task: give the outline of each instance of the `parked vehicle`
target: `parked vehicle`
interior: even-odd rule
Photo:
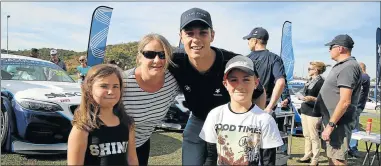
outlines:
[[[67,141],[69,133],[72,127],[71,122],[74,110],[76,109],[80,102],[81,93],[79,84],[74,81],[67,73],[58,66],[51,62],[39,59],[17,55],[1,54],[1,113],[0,117],[1,121],[1,141],[2,149],[6,151],[28,154],[47,154],[66,153],[67,149]]]

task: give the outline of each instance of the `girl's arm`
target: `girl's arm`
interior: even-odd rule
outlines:
[[[129,137],[127,153],[128,154],[127,158],[128,162],[128,165],[139,165],[139,164],[136,151],[135,136],[135,127],[133,126],[131,126],[129,132]]]
[[[68,139],[67,161],[67,164],[70,165],[84,165],[84,162],[85,154],[88,142],[88,132],[77,128],[76,126],[73,126]]]

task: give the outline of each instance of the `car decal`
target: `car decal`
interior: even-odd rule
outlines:
[[[70,99],[66,99],[68,98],[64,99],[60,99],[60,102],[70,102]]]
[[[31,60],[25,59],[7,58],[1,58],[1,65],[20,65],[37,66],[44,66],[49,67],[55,69],[61,69],[60,67],[52,63],[51,63],[40,61]]]
[[[79,92],[68,92],[66,93],[53,93],[45,94],[46,97],[50,98],[65,97],[81,96],[81,93]]]

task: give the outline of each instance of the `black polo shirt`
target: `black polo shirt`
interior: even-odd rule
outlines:
[[[266,91],[267,102],[269,102],[270,101],[273,89],[274,89],[276,80],[282,77],[286,79],[286,76],[283,62],[280,56],[277,55],[273,53],[268,50],[261,50],[259,51],[253,51],[247,56],[250,58],[255,62],[255,66],[259,76],[260,80]]]
[[[238,54],[214,47],[210,47],[216,52],[216,57],[214,62],[210,69],[206,73],[201,73],[191,65],[189,61],[188,56],[183,49],[175,49],[173,56],[173,61],[176,66],[169,66],[169,71],[173,74],[179,85],[179,86],[183,93],[189,109],[193,115],[200,119],[205,120],[208,114],[212,109],[216,107],[227,103],[230,101],[230,97],[227,91],[222,82],[223,81],[224,71],[227,62],[233,57],[240,54]],[[257,89],[254,93],[253,98],[258,98],[263,92],[262,85],[259,85]]]

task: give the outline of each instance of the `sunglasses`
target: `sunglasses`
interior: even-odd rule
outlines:
[[[83,59],[78,60],[81,62],[86,61]]]
[[[331,49],[338,47],[341,47],[337,45],[334,45],[330,46],[329,50],[333,50]]]
[[[308,71],[313,70],[315,69],[312,68],[308,68]]]
[[[158,55],[160,59],[165,59],[165,52],[163,51],[159,52],[151,51],[141,51],[141,52],[145,58],[149,59],[153,59],[157,56],[155,55]]]

